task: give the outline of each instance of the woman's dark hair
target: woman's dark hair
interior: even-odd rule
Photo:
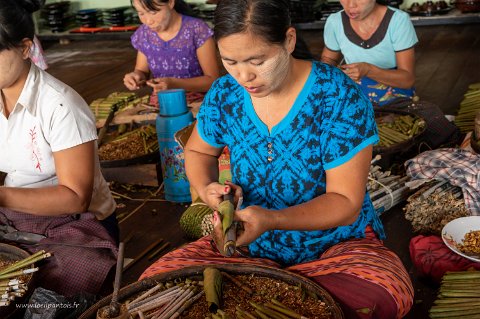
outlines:
[[[286,39],[286,33],[291,24],[291,20],[289,8],[291,3],[287,0],[220,0],[215,11],[214,18],[214,36],[217,41],[224,37],[238,33],[244,33],[249,32],[264,39],[266,41],[273,44],[283,44]],[[297,34],[297,40],[295,49],[292,55],[296,58],[309,60],[314,58],[302,38]]]
[[[26,38],[33,40],[35,28],[32,16],[32,13],[40,9],[40,7],[44,4],[44,0],[0,0],[0,51],[17,47],[21,44],[22,40]]]
[[[174,9],[177,12],[183,15],[185,15],[195,17],[195,14],[192,9],[185,1],[181,0],[175,0]],[[168,0],[138,0],[140,4],[146,8],[147,9],[153,11],[158,11],[161,7],[160,3],[161,4],[167,3],[170,1]],[[133,0],[131,0],[132,5],[133,7]]]
[[[289,9],[289,0],[220,0],[215,11],[214,18],[214,34],[217,41],[224,37],[234,34],[250,32],[261,37],[272,44],[279,44],[284,43],[286,36],[286,32],[291,25],[291,21]]]

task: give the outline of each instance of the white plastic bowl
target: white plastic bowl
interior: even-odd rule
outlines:
[[[442,238],[445,244],[454,252],[468,259],[476,262],[480,262],[480,254],[476,255],[468,255],[462,252],[457,248],[460,243],[461,245],[466,233],[475,230],[480,230],[480,216],[469,216],[455,219],[446,224],[442,230]]]

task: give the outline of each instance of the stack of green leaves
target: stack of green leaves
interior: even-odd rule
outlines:
[[[459,127],[462,133],[466,133],[474,129],[474,122],[476,114],[480,109],[480,83],[476,83],[469,85],[468,90],[465,94],[463,100],[461,101],[459,109],[454,121],[455,125]]]
[[[461,271],[457,272],[448,272],[443,276],[440,289],[436,300],[429,313],[431,318],[460,318],[464,319],[475,318],[480,318],[480,271]]]

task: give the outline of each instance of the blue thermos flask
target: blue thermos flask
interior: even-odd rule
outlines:
[[[158,92],[159,112],[156,121],[156,128],[160,154],[165,194],[165,199],[169,201],[182,203],[191,202],[190,185],[186,175],[184,161],[184,153],[182,147],[174,140],[174,134],[178,131],[192,123],[194,119],[192,114],[187,107],[185,90],[181,89],[173,89]]]

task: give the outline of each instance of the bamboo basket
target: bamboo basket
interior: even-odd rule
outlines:
[[[325,303],[332,314],[332,319],[341,319],[345,318],[343,313],[340,307],[330,294],[326,290],[316,283],[304,277],[288,271],[271,267],[237,263],[232,263],[228,264],[209,264],[198,266],[189,266],[182,269],[156,275],[126,286],[119,291],[118,298],[119,302],[121,302],[151,288],[160,282],[170,281],[175,279],[196,276],[202,276],[203,270],[207,267],[213,267],[233,275],[240,275],[253,274],[279,280],[292,285],[297,285],[301,284],[306,290],[316,293],[323,302]],[[110,304],[112,295],[102,299],[84,312],[78,319],[96,319],[97,310]]]

